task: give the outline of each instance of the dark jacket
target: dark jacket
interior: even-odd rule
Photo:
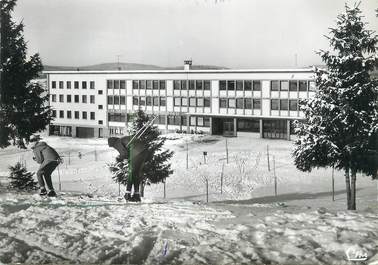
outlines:
[[[120,138],[116,137],[112,137],[108,138],[108,143],[109,147],[112,147],[116,149],[119,153],[119,159],[121,160],[128,159],[129,155],[129,151],[130,153],[131,151],[133,158],[141,154],[145,151],[145,146],[142,141],[138,140],[140,139],[135,138],[129,146],[127,146],[132,137],[133,136],[125,136]]]
[[[48,163],[52,161],[57,161],[57,163],[60,159],[60,158],[59,154],[51,147],[44,142],[37,142],[32,148],[36,162],[42,165],[39,167],[41,168],[45,167]]]

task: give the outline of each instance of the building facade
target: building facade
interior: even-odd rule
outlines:
[[[259,133],[262,138],[273,138],[290,139],[292,121],[303,118],[303,113],[299,110],[298,101],[312,96],[315,92],[314,72],[310,69],[230,70],[191,70],[188,61],[183,70],[120,71],[47,71],[47,82],[50,95],[50,104],[53,110],[54,120],[50,126],[49,133],[55,135],[78,137],[98,137],[119,136],[127,134],[127,127],[137,109],[142,109],[148,114],[157,116],[155,122],[161,130],[194,133],[205,133],[236,136],[238,131]]]

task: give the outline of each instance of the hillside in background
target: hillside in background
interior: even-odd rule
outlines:
[[[132,63],[125,63],[119,62],[121,63],[105,63],[87,66],[80,66],[76,67],[72,66],[58,66],[44,65],[44,71],[65,71],[86,70],[119,70],[117,69],[124,70],[179,70],[184,68],[183,66],[171,67],[164,67],[153,65],[142,64]],[[225,67],[216,66],[208,65],[192,65],[192,69],[198,70],[207,69],[228,69]]]

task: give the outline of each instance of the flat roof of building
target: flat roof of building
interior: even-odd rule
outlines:
[[[140,74],[149,74],[147,73],[156,74],[171,74],[178,73],[176,74],[189,73],[309,73],[314,72],[313,68],[298,68],[294,69],[221,69],[191,70],[79,70],[74,71],[70,70],[48,71],[43,71],[43,73],[48,74]]]

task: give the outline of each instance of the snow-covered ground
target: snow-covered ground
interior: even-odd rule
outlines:
[[[118,200],[118,185],[113,183],[106,163],[113,162],[117,152],[108,147],[105,139],[80,139],[61,137],[45,137],[45,141],[54,147],[64,156],[65,162],[53,174],[54,184],[58,190],[58,180],[60,175],[62,191],[59,198],[51,200],[42,199],[37,195],[8,193],[4,188],[9,165],[22,161],[30,171],[36,171],[38,166],[32,159],[31,150],[21,151],[13,147],[0,150],[0,198],[0,263],[18,262],[27,263],[73,263],[202,264],[350,264],[346,252],[352,255],[362,254],[368,256],[367,264],[378,264],[378,214],[376,181],[363,176],[357,176],[357,212],[346,212],[343,172],[335,171],[335,202],[331,196],[331,169],[321,169],[306,173],[296,170],[291,157],[292,141],[259,139],[257,135],[240,133],[238,138],[227,138],[228,154],[228,164],[226,157],[226,138],[215,136],[185,135],[169,134],[165,147],[175,151],[172,161],[173,175],[168,178],[166,185],[166,199],[163,198],[163,184],[147,186],[144,201],[141,205],[125,204],[123,200]],[[209,204],[206,204],[206,179],[209,184]],[[274,180],[276,176],[278,193],[274,195]],[[204,150],[208,153],[205,164],[203,154]],[[186,169],[186,158],[188,154],[188,169]],[[269,148],[269,167],[267,152]],[[223,182],[221,193],[221,177]]]

